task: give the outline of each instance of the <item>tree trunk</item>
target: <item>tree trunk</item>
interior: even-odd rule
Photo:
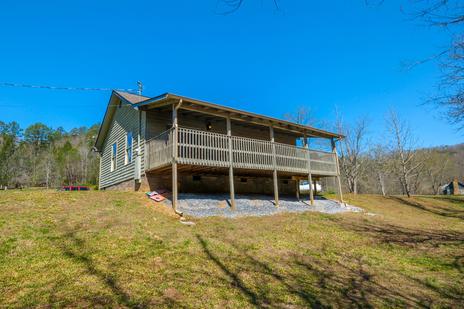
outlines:
[[[379,171],[378,174],[378,179],[382,195],[385,196],[386,194],[385,190],[385,186],[383,176]]]
[[[408,181],[408,178],[407,180],[405,176],[404,179],[404,189],[407,196],[409,198],[411,197],[411,193],[410,188]]]

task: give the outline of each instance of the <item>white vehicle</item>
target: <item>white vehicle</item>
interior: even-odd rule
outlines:
[[[308,181],[302,181],[299,186],[300,192],[305,192],[309,191],[309,185]],[[320,184],[318,183],[316,183],[316,189],[315,191],[314,184],[313,182],[312,187],[313,191],[321,192],[322,190],[322,188]]]

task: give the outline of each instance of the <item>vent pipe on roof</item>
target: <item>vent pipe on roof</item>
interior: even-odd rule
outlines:
[[[143,87],[143,83],[141,81],[137,81],[137,86],[138,88],[137,93],[138,95],[142,95]]]

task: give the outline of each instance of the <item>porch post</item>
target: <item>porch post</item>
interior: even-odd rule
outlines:
[[[310,205],[314,205],[314,196],[312,186],[313,181],[312,181],[311,162],[311,158],[309,150],[309,144],[308,139],[305,134],[304,137],[304,145],[307,150],[308,150],[307,155],[308,153],[308,179],[309,191],[310,201]]]
[[[172,108],[172,123],[173,127],[172,132],[172,142],[173,146],[172,153],[172,206],[175,212],[177,212],[178,196],[177,162],[178,158],[178,122],[177,111],[182,103],[182,98],[178,104],[173,103]]]
[[[233,167],[233,154],[232,147],[231,122],[230,117],[229,115],[226,119],[227,127],[228,144],[229,156],[229,179],[230,195],[231,207],[234,211],[236,209],[235,200],[234,182]]]
[[[300,187],[299,189],[300,185],[300,179],[298,178],[294,181],[296,181],[296,197],[299,202],[300,198],[300,189],[299,191]]]
[[[341,184],[340,175],[339,161],[337,152],[336,147],[335,139],[333,138],[331,139],[332,151],[335,157],[336,167],[336,171],[337,175],[336,175],[338,186],[338,191],[339,199],[340,203],[343,203],[343,196]]]
[[[278,184],[277,167],[276,156],[275,141],[274,134],[274,130],[272,126],[270,126],[270,138],[272,145],[272,150],[273,170],[273,178],[274,190],[275,206],[279,208],[279,199]]]

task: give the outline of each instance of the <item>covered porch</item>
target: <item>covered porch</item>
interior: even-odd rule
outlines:
[[[279,207],[279,193],[285,194],[289,192],[285,187],[291,186],[294,193],[299,194],[298,186],[299,180],[305,179],[312,183],[315,178],[326,177],[337,177],[339,198],[342,202],[339,174],[338,159],[336,153],[336,140],[342,136],[328,132],[284,121],[230,109],[215,105],[204,107],[210,103],[186,101],[182,98],[159,105],[156,109],[159,114],[169,115],[169,122],[163,130],[153,130],[151,121],[146,122],[147,132],[153,132],[146,138],[145,149],[145,174],[150,175],[155,174],[165,177],[169,174],[172,185],[172,207],[177,210],[180,179],[186,175],[198,179],[210,175],[218,175],[227,176],[228,180],[223,178],[222,188],[228,190],[231,208],[235,210],[235,194],[237,182],[247,182],[249,178],[256,177],[263,179],[272,180],[272,190],[275,206]],[[309,148],[310,139],[314,138],[330,140],[331,146],[330,151],[322,151]],[[311,189],[309,203],[314,205],[314,196]]]

